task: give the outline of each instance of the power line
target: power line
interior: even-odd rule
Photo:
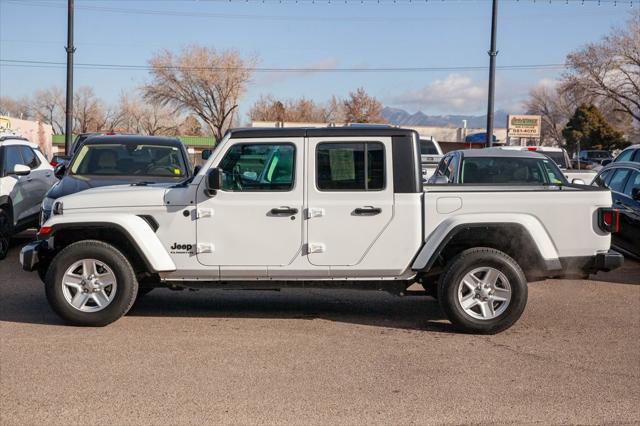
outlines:
[[[482,71],[489,68],[486,66],[450,66],[446,67],[364,67],[342,68],[296,67],[277,68],[273,67],[248,67],[248,71],[261,73],[385,73],[464,71]],[[65,62],[8,59],[0,59],[0,66],[4,67],[43,68],[61,68],[65,67]],[[140,70],[149,71],[155,68],[148,65],[93,63],[75,63],[76,67],[82,69],[127,70]],[[523,65],[506,65],[498,66],[497,69],[504,70],[560,70],[565,68],[565,64],[527,64]],[[216,71],[233,71],[237,68],[223,67],[188,67],[168,65],[156,67],[162,69]]]

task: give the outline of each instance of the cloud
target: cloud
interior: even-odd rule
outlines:
[[[486,98],[487,88],[474,81],[469,77],[457,74],[450,74],[446,78],[435,80],[423,88],[418,90],[408,91],[396,96],[390,98],[388,102],[407,108],[420,110],[424,112],[469,113],[481,110],[486,103]]]
[[[257,83],[261,85],[271,85],[287,81],[294,78],[299,78],[321,73],[323,69],[333,69],[337,68],[338,60],[334,58],[330,57],[299,67],[296,71],[276,71],[265,73],[257,80]]]
[[[459,74],[450,74],[446,78],[434,80],[426,86],[417,90],[407,91],[396,96],[392,96],[385,100],[385,104],[397,106],[414,111],[418,110],[430,114],[474,114],[486,112],[487,102],[488,84],[486,80],[477,81],[468,76]],[[498,78],[496,82],[496,95],[495,108],[516,112],[520,112],[522,101],[527,95],[531,87],[530,85]],[[545,79],[540,82],[551,86],[553,80]]]

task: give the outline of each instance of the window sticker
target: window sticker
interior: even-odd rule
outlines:
[[[333,180],[338,181],[355,180],[355,165],[353,151],[349,149],[329,149],[331,176]]]

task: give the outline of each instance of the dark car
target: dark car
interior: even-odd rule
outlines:
[[[604,162],[612,160],[612,156],[609,151],[601,150],[581,150],[578,156],[578,160],[582,163],[601,164]]]
[[[605,165],[613,162],[620,162],[627,161],[636,162],[640,163],[640,144],[635,144],[626,148],[621,152],[618,155],[613,161],[606,161],[601,164]]]
[[[614,208],[618,209],[618,232],[612,234],[612,245],[616,250],[640,259],[640,163],[632,162],[616,161],[603,168],[593,181],[592,185],[609,188],[612,193]]]
[[[54,200],[86,189],[104,186],[143,183],[177,183],[190,178],[193,174],[186,148],[180,140],[173,138],[150,136],[115,135],[117,136],[94,136],[77,144],[75,153],[70,161],[57,167],[55,172],[60,181],[51,188],[42,203],[41,210],[41,224],[49,218]]]

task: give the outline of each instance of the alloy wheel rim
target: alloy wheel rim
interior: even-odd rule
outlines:
[[[512,293],[510,283],[506,276],[497,269],[490,267],[480,267],[472,270],[466,274],[458,284],[458,302],[465,313],[475,319],[484,320],[491,320],[498,317],[505,312],[511,301]]]
[[[66,270],[61,282],[62,290],[65,299],[74,309],[88,313],[101,311],[111,304],[117,292],[117,282],[115,274],[107,264],[101,261],[94,259],[82,259],[74,263]]]

